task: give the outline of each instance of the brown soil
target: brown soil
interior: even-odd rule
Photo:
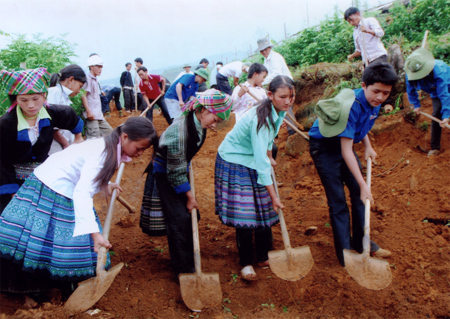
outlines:
[[[369,137],[378,155],[373,171],[372,187],[375,204],[372,209],[371,222],[371,238],[384,248],[391,250],[393,254],[388,260],[393,279],[391,285],[380,291],[369,290],[357,284],[336,259],[325,194],[309,153],[305,152],[296,158],[286,155],[284,147],[288,134],[283,130],[279,136],[279,155],[276,170],[279,179],[284,185],[280,190],[292,247],[307,245],[311,248],[315,263],[310,273],[303,279],[293,282],[284,281],[275,276],[270,269],[255,269],[260,279],[251,283],[243,281],[240,276],[234,229],[221,224],[214,212],[214,164],[218,146],[232,126],[231,122],[218,132],[209,132],[206,142],[194,159],[195,181],[201,214],[199,227],[203,272],[219,272],[223,298],[222,306],[205,309],[200,313],[193,313],[183,304],[179,286],[171,270],[166,237],[150,237],[142,233],[139,227],[139,213],[145,178],[142,173],[150,157],[150,152],[128,164],[122,181],[123,197],[137,208],[137,214],[131,214],[117,202],[110,238],[115,254],[112,258],[113,264],[124,261],[125,265],[106,294],[94,307],[102,311],[94,317],[103,318],[426,318],[450,318],[450,230],[448,226],[425,223],[424,219],[450,219],[450,188],[449,184],[450,160],[450,130],[444,128],[442,138],[442,154],[429,159],[418,147],[428,149],[430,133],[405,122],[399,114],[380,118],[378,122],[391,129]],[[48,303],[33,311],[20,310],[21,302],[19,298],[1,295],[1,318],[62,318],[62,306]],[[96,196],[95,205],[102,218],[106,211],[106,200],[101,196]],[[274,229],[274,249],[284,249],[278,224]],[[167,126],[162,116],[155,112],[156,129],[161,133]],[[303,234],[309,226],[317,226],[319,231],[311,236]],[[123,121],[114,113],[109,122],[115,127]],[[431,113],[431,100],[424,100],[424,111]],[[356,145],[357,154],[363,158],[362,145]],[[87,313],[75,318],[91,318]]]

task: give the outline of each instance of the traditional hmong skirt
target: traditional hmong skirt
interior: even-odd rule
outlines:
[[[46,273],[51,279],[60,280],[77,281],[86,279],[95,275],[97,255],[94,251],[94,243],[90,234],[73,237],[75,218],[74,208],[72,200],[53,191],[40,181],[35,175],[31,174],[5,209],[0,217],[0,256],[20,265],[25,272]],[[101,225],[97,215],[96,220],[101,232]],[[108,253],[107,268],[111,267]]]
[[[266,187],[257,183],[258,174],[255,170],[239,164],[230,163],[224,160],[217,154],[215,169],[215,210],[223,224],[238,228],[248,228],[269,227],[279,222],[277,213],[273,210],[272,201]]]
[[[156,178],[155,180],[154,175],[151,171],[148,172],[145,184],[142,205],[141,207],[140,224],[142,231],[150,236],[166,236],[166,229],[163,212],[158,190],[156,183]]]

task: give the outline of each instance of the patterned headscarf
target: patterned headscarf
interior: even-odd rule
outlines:
[[[4,84],[8,95],[17,95],[26,94],[45,93],[49,91],[47,89],[50,83],[50,75],[45,68],[41,67],[40,68],[28,70],[23,70],[13,71],[1,70],[0,73],[1,78],[0,79]],[[16,101],[8,110],[8,112],[17,105]]]
[[[182,110],[182,115],[187,115],[190,111],[195,110],[200,107],[203,107],[220,118],[224,120],[228,119],[231,113],[233,102],[232,98],[228,95],[218,90],[212,89],[197,94],[197,97],[185,104]]]

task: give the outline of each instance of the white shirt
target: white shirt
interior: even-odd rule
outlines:
[[[235,61],[225,65],[218,71],[218,73],[228,78],[231,77],[235,77],[240,78],[241,74],[242,76],[243,69],[242,71],[243,66],[243,62],[239,61]]]
[[[266,85],[270,83],[275,76],[279,75],[283,75],[287,76],[291,79],[294,79],[293,78],[288,67],[287,66],[285,61],[282,55],[276,52],[272,49],[267,58],[264,58],[264,65],[268,70],[268,75],[263,82],[262,85]]]
[[[240,86],[236,86],[232,93],[233,105],[233,112],[235,113],[236,123],[240,120],[244,113],[253,107],[258,107],[261,103],[256,100],[247,93],[239,97],[238,93],[240,90]],[[242,86],[248,87],[250,92],[261,101],[267,98],[266,91],[261,87],[255,87],[251,85],[247,80]]]
[[[50,104],[68,105],[69,107],[72,103],[71,99],[70,101],[69,95],[73,93],[73,91],[66,87],[61,85],[62,84],[57,84],[56,86],[48,88],[47,102]]]
[[[105,148],[105,143],[103,138],[91,139],[79,144],[74,144],[63,151],[52,154],[46,161],[34,170],[34,173],[39,180],[54,191],[73,200],[75,215],[75,224],[73,236],[99,232],[99,228],[95,220],[95,215],[93,209],[93,195],[100,191],[99,185],[93,181],[100,171],[105,160],[105,155],[103,152]]]
[[[193,73],[195,72],[191,71],[188,73],[186,71],[182,71],[182,73],[181,71],[175,79],[174,82],[184,75],[187,74],[195,74]]]
[[[220,64],[218,65],[215,66],[217,67],[214,67],[210,75],[209,82],[210,86],[214,85],[218,85],[217,84],[216,76],[218,72],[222,67]]]
[[[363,62],[367,59],[369,63],[379,57],[383,55],[387,55],[387,52],[381,40],[384,35],[384,31],[376,19],[372,17],[361,19],[361,20],[358,26],[354,28],[353,35],[355,46],[355,51],[361,52]],[[361,32],[361,25],[363,25],[369,29],[373,30],[375,32],[375,36],[368,33]]]

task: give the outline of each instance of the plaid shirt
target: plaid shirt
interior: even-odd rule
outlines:
[[[154,165],[154,172],[166,173],[169,182],[177,193],[183,193],[187,192],[191,189],[188,178],[188,168],[191,160],[201,147],[206,137],[206,130],[199,132],[196,128],[193,117],[195,112],[190,112],[188,115],[177,118],[166,130],[160,137],[158,150]],[[201,140],[199,136],[202,136]]]

